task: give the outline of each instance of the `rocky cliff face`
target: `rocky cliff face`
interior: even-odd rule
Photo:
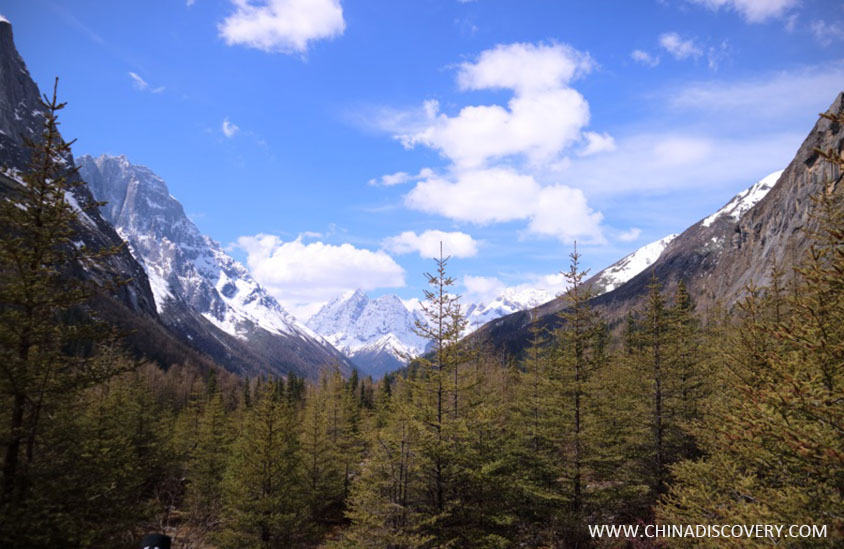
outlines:
[[[80,172],[98,201],[108,202],[101,211],[128,243],[133,256],[142,264],[150,280],[158,313],[165,324],[229,369],[248,374],[265,373],[282,374],[291,372],[314,378],[321,368],[338,364],[345,373],[351,372],[349,362],[326,341],[287,313],[275,299],[253,279],[245,267],[226,254],[217,242],[202,233],[186,215],[181,204],[170,194],[165,182],[148,168],[130,163],[127,158],[102,155],[97,158],[86,156],[77,159]]]
[[[770,270],[774,264],[789,269],[806,251],[809,244],[806,228],[810,220],[811,196],[823,190],[827,181],[832,180],[841,185],[841,173],[820,160],[814,148],[842,150],[844,146],[844,132],[840,126],[822,118],[816,124],[786,169],[766,177],[732,199],[719,211],[696,223],[668,242],[652,265],[613,289],[593,299],[593,305],[601,309],[611,323],[617,322],[629,311],[640,306],[652,272],[661,281],[668,292],[672,292],[680,280],[684,281],[696,304],[698,310],[704,313],[718,303],[728,307],[745,295],[748,284],[765,285],[770,281]],[[533,315],[549,328],[557,324],[556,314],[565,306],[564,300],[557,299],[527,312],[516,313],[487,324],[477,335],[512,353],[520,353],[527,341],[527,325]],[[830,112],[842,112],[844,108],[844,93],[840,93],[830,108]]]
[[[18,176],[28,165],[28,151],[24,143],[26,139],[37,139],[42,129],[43,115],[39,89],[32,79],[14,44],[11,24],[0,17],[0,168],[4,177],[0,185],[10,186],[20,184]],[[93,268],[76,274],[98,281],[112,280],[116,276],[132,279],[117,290],[115,297],[133,312],[153,318],[157,317],[153,298],[148,281],[143,269],[126,249],[122,249],[119,253],[106,257]],[[107,249],[124,243],[107,221],[96,211],[80,212],[80,223],[76,239],[92,249]],[[93,199],[85,186],[77,186],[68,196],[68,201],[79,209],[79,205],[88,203]],[[73,158],[66,158],[69,172],[73,171]]]

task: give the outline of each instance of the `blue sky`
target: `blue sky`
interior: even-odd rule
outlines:
[[[553,286],[575,239],[593,273],[646,243],[685,228],[720,207],[737,192],[788,163],[817,118],[844,86],[844,4],[831,0],[661,0],[629,2],[553,2],[545,0],[218,0],[121,2],[13,0],[0,9],[13,24],[17,47],[42,90],[59,75],[61,97],[70,103],[63,117],[63,134],[78,139],[74,154],[120,154],[159,173],[201,229],[229,248],[280,301],[300,316],[342,291],[360,286],[372,293],[419,297],[432,250],[442,238],[452,256],[451,270],[469,299],[485,298],[506,286]]]

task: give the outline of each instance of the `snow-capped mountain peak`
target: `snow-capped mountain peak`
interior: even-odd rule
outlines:
[[[738,194],[729,202],[719,210],[706,218],[702,222],[703,227],[708,227],[718,218],[724,216],[729,216],[733,221],[737,221],[743,214],[761,200],[776,183],[782,175],[784,170],[779,170],[765,177],[744,191]]]
[[[338,354],[324,339],[292,316],[253,278],[245,267],[225,253],[217,242],[202,233],[186,215],[182,206],[169,192],[166,183],[149,168],[132,164],[124,155],[116,157],[105,155],[95,158],[86,155],[77,160],[81,174],[97,200],[107,202],[101,211],[128,243],[133,256],[145,267],[159,312],[164,317],[178,315],[167,313],[173,307],[186,307],[222,331],[243,341],[257,337],[266,343],[266,337],[281,336],[276,345],[283,340],[296,339],[293,347],[306,345],[326,362],[336,361]]]
[[[394,295],[384,295],[374,299],[369,298],[363,291],[358,290],[338,297],[321,308],[307,323],[310,328],[324,337],[353,360],[360,353],[372,353],[376,351],[383,351],[393,356],[398,363],[404,363],[408,357],[417,356],[425,350],[427,342],[415,333],[415,323],[421,317],[419,312],[409,310],[401,299]],[[366,365],[357,362],[360,368],[367,370]]]

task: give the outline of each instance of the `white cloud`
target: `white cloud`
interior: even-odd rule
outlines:
[[[502,88],[513,90],[514,95],[507,105],[481,105],[464,107],[455,117],[440,112],[438,101],[427,101],[419,115],[399,117],[399,125],[411,126],[399,129],[396,136],[407,148],[422,144],[438,151],[461,167],[479,167],[491,160],[522,154],[535,162],[546,161],[561,153],[563,149],[579,139],[581,129],[589,122],[589,107],[582,95],[567,85],[574,78],[589,71],[593,65],[588,55],[563,45],[537,45],[517,43],[484,51],[474,63],[460,64],[457,78],[461,90],[473,90]]]
[[[810,66],[795,70],[772,73],[740,81],[710,81],[690,84],[680,89],[671,90],[666,98],[669,108],[709,113],[723,115],[724,119],[758,120],[763,119],[782,121],[785,116],[801,120],[827,108],[841,88],[841,84],[844,80],[844,63],[840,62],[819,66]]]
[[[443,255],[461,258],[471,257],[477,254],[478,250],[477,242],[468,234],[461,232],[447,232],[436,230],[427,230],[420,234],[410,231],[406,231],[398,235],[385,239],[383,244],[386,249],[398,254],[418,252],[421,258],[427,259],[439,257],[441,242]]]
[[[190,6],[194,5],[195,1],[196,0],[186,0],[186,6],[190,7]]]
[[[149,84],[140,76],[136,73],[130,71],[128,74],[132,80],[133,86],[135,89],[143,91],[148,88]]]
[[[635,227],[622,232],[618,235],[618,239],[623,242],[632,242],[636,240],[640,237],[642,230]]]
[[[729,45],[727,41],[722,41],[720,45],[716,47],[714,46],[709,47],[707,51],[707,60],[708,66],[712,71],[717,71],[722,61],[723,61],[729,57]]]
[[[583,134],[587,141],[587,145],[582,150],[578,151],[578,155],[583,156],[587,156],[604,152],[610,152],[616,149],[615,141],[613,137],[606,133],[599,134],[595,132],[585,132]]]
[[[133,87],[137,90],[142,91],[149,91],[152,93],[157,94],[162,92],[166,89],[163,85],[155,88],[151,88],[148,82],[135,72],[129,71],[128,74],[131,78]]]
[[[592,70],[594,63],[589,55],[564,44],[555,44],[551,45],[523,43],[516,43],[507,45],[499,45],[492,49],[483,51],[476,61],[471,63],[462,63],[459,67],[457,79],[461,90],[509,89],[523,95],[538,91],[558,89],[564,86],[577,77],[585,74]]]
[[[824,46],[829,46],[834,42],[844,40],[844,24],[837,22],[829,23],[823,20],[815,20],[810,26],[813,35],[818,42]]]
[[[220,35],[228,45],[243,45],[267,52],[294,53],[304,53],[313,40],[332,38],[341,35],[345,29],[345,22],[340,0],[231,0],[236,10],[218,26]]]
[[[600,225],[603,218],[601,213],[593,211],[588,205],[584,193],[579,189],[574,189],[561,184],[541,188],[528,228],[529,232],[535,234],[555,237],[564,242],[571,242],[577,240],[583,240],[594,243],[601,243],[605,242]]]
[[[692,2],[703,5],[712,10],[717,10],[723,7],[738,12],[748,23],[761,23],[773,18],[779,18],[784,16],[789,10],[798,5],[799,0],[688,0]]]
[[[506,108],[498,105],[467,106],[460,110],[457,116],[451,117],[439,112],[439,104],[433,100],[426,104],[427,124],[421,131],[396,135],[406,147],[411,148],[417,145],[423,145],[439,151],[458,166],[472,168],[484,165],[487,161],[517,155],[524,155],[534,162],[541,162],[550,160],[579,138],[581,129],[589,122],[589,105],[578,92],[570,88],[562,88],[554,90],[544,90],[522,96],[518,95],[510,100]]]
[[[466,290],[464,296],[467,302],[484,303],[488,303],[498,297],[506,288],[506,284],[496,277],[491,277],[464,275],[463,284]]]
[[[617,139],[617,151],[610,154],[584,158],[574,164],[563,174],[566,180],[577,181],[595,195],[629,196],[655,192],[709,189],[713,192],[721,192],[736,184],[749,184],[776,169],[782,169],[791,159],[806,133],[761,132],[757,134],[733,136],[713,127],[697,130],[704,133],[641,133]]]
[[[655,56],[648,53],[642,50],[636,49],[631,54],[631,58],[635,61],[648,66],[653,67],[659,65],[660,61],[659,56]]]
[[[588,207],[585,196],[582,191],[562,185],[541,187],[532,176],[521,174],[504,167],[460,173],[454,179],[436,178],[421,182],[405,196],[405,205],[412,209],[445,216],[452,219],[480,224],[518,220],[529,220],[528,233],[555,237],[565,241],[582,238],[594,241],[603,241],[600,227],[601,215]]]
[[[660,46],[670,53],[676,60],[683,60],[692,57],[697,58],[702,54],[702,50],[698,47],[692,39],[683,39],[677,32],[671,32],[660,35],[659,40]]]
[[[221,126],[221,130],[225,137],[231,138],[240,131],[240,127],[233,123],[226,117],[223,121]]]
[[[499,168],[493,169],[470,171],[460,174],[456,179],[434,178],[420,182],[405,197],[405,205],[411,209],[441,215],[455,220],[472,222],[478,224],[486,224],[527,218],[533,209],[540,186],[532,176],[519,174],[512,170]]]
[[[351,244],[333,245],[321,242],[303,243],[301,239],[285,242],[275,235],[257,234],[259,235],[238,237],[237,246],[247,253],[246,262],[254,278],[266,288],[286,308],[299,318],[307,318],[306,313],[316,303],[324,302],[344,292],[359,288],[365,290],[388,287],[403,287],[405,283],[405,271],[388,253],[353,247]]]
[[[434,176],[434,171],[428,168],[423,168],[418,174],[414,175],[402,171],[391,174],[384,175],[376,179],[374,178],[369,180],[368,184],[374,186],[393,186],[402,184],[413,181],[429,178]]]
[[[506,106],[497,104],[464,106],[454,117],[442,112],[436,100],[425,101],[421,109],[408,112],[389,112],[381,121],[381,126],[388,130],[408,148],[423,146],[438,151],[451,162],[445,174],[422,177],[404,199],[405,207],[479,225],[519,220],[528,221],[527,233],[555,237],[564,241],[584,237],[593,241],[603,241],[600,226],[601,215],[591,210],[582,191],[562,185],[541,186],[534,177],[535,173],[564,169],[570,160],[564,155],[571,146],[585,142],[581,155],[613,150],[613,138],[606,133],[582,132],[590,120],[589,105],[582,95],[569,85],[572,81],[593,69],[595,64],[589,55],[566,45],[513,43],[483,51],[475,60],[458,65],[457,81],[461,90],[507,89],[513,92]],[[391,181],[407,181],[410,177],[400,171]]]

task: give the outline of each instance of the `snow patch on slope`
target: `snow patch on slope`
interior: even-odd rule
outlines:
[[[721,209],[704,219],[702,223],[702,227],[708,227],[717,219],[722,216],[729,216],[733,221],[737,221],[746,212],[762,199],[778,181],[784,170],[779,170],[767,176],[736,196]]]
[[[611,291],[625,283],[643,271],[657,260],[671,241],[676,238],[679,234],[671,234],[657,241],[647,244],[597,274],[594,280],[595,288],[603,293]]]

